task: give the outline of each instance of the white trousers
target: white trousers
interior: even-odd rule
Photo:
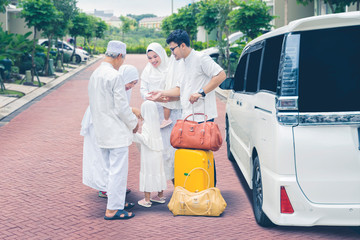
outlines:
[[[112,210],[120,210],[124,209],[125,202],[127,181],[128,171],[128,156],[129,152],[128,147],[124,147],[120,148],[107,149],[101,148],[102,155],[105,162],[109,170],[107,178],[107,194],[108,198],[107,203],[107,209]]]

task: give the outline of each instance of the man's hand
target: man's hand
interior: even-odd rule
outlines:
[[[203,96],[199,93],[195,93],[191,95],[189,99],[190,103],[192,104],[198,101],[199,98]]]
[[[143,120],[143,118],[142,118],[140,109],[136,108],[132,108],[132,111],[136,116],[139,120]]]
[[[139,121],[136,126],[133,130],[133,133],[136,133],[138,131],[139,127]]]

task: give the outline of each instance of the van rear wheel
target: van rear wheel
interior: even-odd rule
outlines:
[[[227,151],[227,156],[228,158],[231,162],[235,162],[235,159],[233,155],[230,150],[230,146],[229,131],[229,124],[227,114],[226,116],[226,135]]]
[[[265,214],[262,209],[263,201],[263,194],[262,179],[261,175],[259,159],[257,155],[254,160],[253,175],[252,183],[253,183],[252,195],[253,197],[253,210],[256,222],[261,226],[264,227],[268,227],[272,225],[273,225],[269,218]]]

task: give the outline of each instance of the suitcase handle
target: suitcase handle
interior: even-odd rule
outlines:
[[[200,114],[203,115],[204,115],[204,122],[208,121],[207,120],[207,118],[205,106],[205,97],[200,97],[199,99],[204,101],[204,114]],[[192,110],[193,122],[194,120],[194,115],[201,115],[194,112],[194,103],[190,105],[192,105]],[[188,117],[192,115],[190,113],[190,115]]]
[[[208,178],[208,187],[206,188],[210,188],[210,176],[208,172],[203,168],[200,167],[194,168],[190,171],[185,179],[183,187],[186,189],[186,186],[185,188],[187,180],[191,173],[195,170],[202,170],[207,174]]]

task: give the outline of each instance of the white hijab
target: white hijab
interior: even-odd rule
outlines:
[[[158,43],[151,43],[147,48],[146,52],[147,54],[150,50],[154,52],[160,57],[161,61],[160,65],[158,67],[154,67],[150,62],[148,62],[143,72],[142,71],[141,79],[151,84],[153,89],[164,89],[165,85],[165,81],[166,75],[168,71],[169,58],[166,53],[165,49]]]
[[[143,136],[144,144],[149,148],[152,150],[157,151],[162,151],[163,149],[163,143],[160,131],[160,123],[159,116],[156,103],[152,101],[146,101],[142,103],[141,108],[141,114],[144,120],[144,122],[142,126],[142,131],[141,135]]]
[[[123,65],[119,68],[119,72],[123,77],[125,84],[125,85],[135,80],[138,80],[139,78],[139,74],[137,68],[132,65]],[[130,102],[130,101],[132,89],[130,89],[126,91],[128,99],[129,104]]]

